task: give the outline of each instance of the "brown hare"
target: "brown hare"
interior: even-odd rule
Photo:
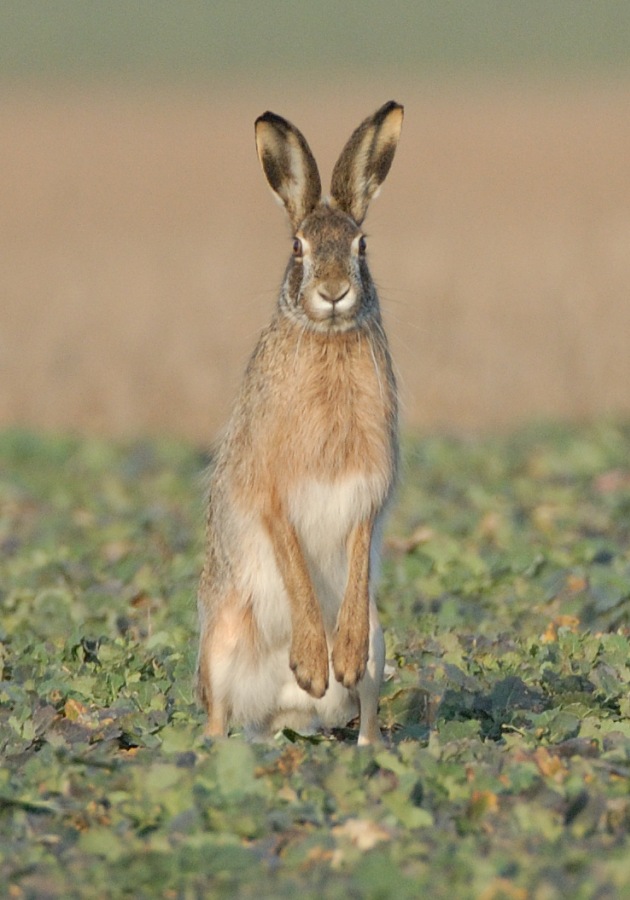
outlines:
[[[403,108],[392,100],[355,129],[334,167],[329,197],[322,198],[318,168],[305,138],[290,122],[268,111],[255,122],[257,151],[266,179],[288,214],[292,229],[292,250],[272,320],[262,334],[247,367],[231,419],[216,451],[210,476],[207,552],[198,595],[200,629],[197,691],[208,713],[207,736],[225,736],[231,720],[240,723],[250,739],[266,739],[284,726],[303,731],[341,726],[360,713],[359,745],[381,740],[377,717],[379,692],[384,668],[384,642],[374,598],[383,515],[394,484],[397,464],[397,392],[376,290],[368,269],[362,224],[370,201],[389,172],[402,126]]]

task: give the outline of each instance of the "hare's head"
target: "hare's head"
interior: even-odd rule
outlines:
[[[389,171],[402,126],[403,108],[392,100],[363,122],[353,133],[342,151],[333,171],[330,196],[322,199],[319,172],[310,148],[300,131],[280,116],[267,112],[256,120],[256,144],[262,167],[271,189],[286,209],[293,231],[292,252],[280,297],[280,310],[306,327],[322,330],[342,331],[358,326],[364,319],[378,312],[378,301],[366,260],[366,240],[361,228],[369,202],[376,194]]]

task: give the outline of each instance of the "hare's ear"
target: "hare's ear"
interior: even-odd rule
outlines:
[[[390,168],[402,127],[403,115],[403,107],[391,100],[360,124],[353,133],[342,151],[333,171],[331,186],[331,195],[337,206],[353,218],[357,224],[361,224],[366,214],[369,202],[376,195]]]
[[[294,230],[315,207],[321,198],[321,183],[317,165],[310,149],[301,132],[285,119],[271,112],[266,112],[256,120],[255,129],[257,151],[265,175],[272,190],[285,207]]]

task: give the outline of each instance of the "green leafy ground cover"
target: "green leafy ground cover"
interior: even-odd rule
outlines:
[[[388,744],[381,749],[356,749],[353,729],[311,740],[285,732],[270,746],[249,746],[237,735],[212,745],[201,739],[202,718],[191,693],[196,645],[194,594],[201,558],[203,457],[187,446],[162,442],[117,446],[97,440],[53,439],[12,432],[0,435],[0,883],[9,897],[478,897],[484,900],[630,897],[630,659],[630,427],[606,424],[578,429],[530,429],[510,438],[474,440],[431,438],[407,445],[402,485],[389,529],[380,600],[391,666],[380,709]]]

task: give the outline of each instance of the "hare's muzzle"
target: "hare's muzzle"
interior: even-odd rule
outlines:
[[[346,313],[352,309],[356,300],[356,295],[351,283],[347,280],[336,282],[323,282],[318,285],[313,293],[312,304],[317,313],[324,317],[328,317]]]

